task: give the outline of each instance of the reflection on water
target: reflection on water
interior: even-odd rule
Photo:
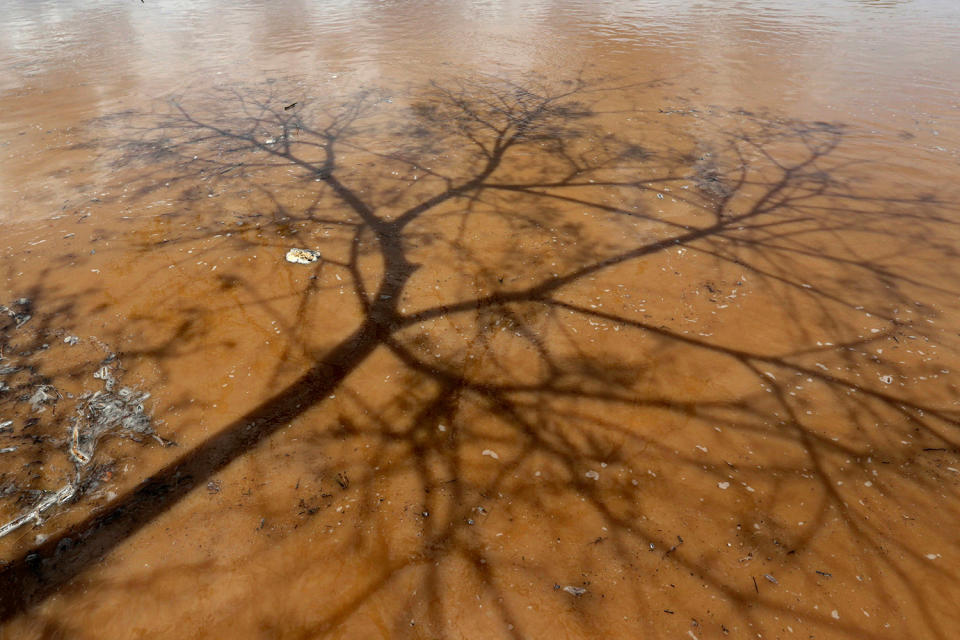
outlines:
[[[501,74],[540,72],[550,76],[581,70],[648,79],[660,78],[683,86],[705,104],[780,108],[795,116],[860,124],[889,138],[905,133],[919,138],[913,145],[942,150],[952,162],[957,159],[957,123],[960,45],[951,31],[960,16],[960,4],[931,0],[895,4],[870,2],[650,2],[320,2],[113,2],[7,2],[0,26],[0,138],[5,158],[0,170],[4,219],[36,216],[20,194],[20,186],[37,193],[55,190],[59,184],[36,180],[39,150],[60,148],[90,118],[132,108],[146,108],[150,101],[194,86],[292,76],[309,83],[340,87],[367,82],[388,86],[430,79],[438,69]],[[57,194],[42,202],[45,211],[70,193]],[[91,158],[82,156],[71,163],[87,164]]]
[[[41,515],[0,539],[0,636],[25,637],[257,637],[694,637],[950,638],[957,623],[960,491],[955,373],[959,363],[958,45],[949,28],[960,12],[953,2],[571,2],[147,2],[8,2],[0,29],[0,218],[6,222],[0,270],[0,525],[26,512]],[[137,422],[93,434],[113,397],[106,378],[121,380]],[[291,246],[316,250],[318,262],[295,266],[282,257]]]
[[[960,47],[952,36],[960,8],[950,0],[811,2],[799,3],[777,0],[730,3],[717,0],[693,3],[671,0],[640,3],[611,0],[581,3],[534,0],[507,2],[251,2],[237,3],[172,1],[143,7],[133,3],[104,3],[79,0],[24,2],[7,2],[0,32],[0,56],[4,90],[43,83],[44,74],[75,74],[107,87],[129,76],[149,92],[185,76],[276,71],[304,74],[337,71],[399,73],[419,64],[462,63],[487,71],[527,69],[547,65],[630,64],[621,58],[649,49],[664,50],[693,66],[703,65],[742,81],[770,64],[790,72],[843,76],[830,82],[834,100],[840,100],[865,73],[885,90],[910,88],[914,82],[933,83],[945,90],[957,79],[956,60]]]

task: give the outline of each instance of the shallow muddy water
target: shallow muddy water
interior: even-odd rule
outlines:
[[[960,617],[960,417],[955,370],[960,366],[960,42],[954,35],[960,6],[948,1],[538,2],[28,2],[4,2],[0,42],[0,528],[0,638],[375,638],[952,638]],[[286,262],[290,247],[319,252],[315,263]]]

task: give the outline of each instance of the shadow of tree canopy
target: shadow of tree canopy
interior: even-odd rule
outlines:
[[[217,336],[222,327],[207,317],[261,307],[282,345],[262,372],[269,395],[245,414],[177,451],[139,484],[14,559],[0,571],[3,618],[71,626],[37,605],[80,580],[89,592],[120,594],[179,579],[216,583],[209,562],[184,558],[136,575],[86,578],[89,569],[242,462],[244,475],[229,495],[264,516],[255,532],[268,542],[231,544],[233,566],[257,566],[256,579],[276,591],[228,609],[268,635],[305,638],[345,632],[417,637],[664,634],[785,634],[787,629],[864,638],[898,637],[907,627],[925,637],[949,638],[957,581],[947,568],[960,551],[942,527],[957,525],[958,410],[948,368],[956,336],[938,327],[957,307],[957,205],[934,194],[899,194],[870,180],[870,165],[845,151],[847,127],[716,107],[646,110],[629,102],[644,86],[474,77],[389,92],[364,88],[313,96],[284,81],[251,88],[223,87],[179,96],[154,113],[123,113],[102,123],[114,138],[104,166],[125,177],[126,206],[163,203],[146,233],[103,230],[143,256],[142,282],[160,292],[171,264],[225,265],[200,275],[210,297],[159,322],[167,338],[120,352],[123,361],[153,361],[168,381],[186,374],[164,367],[197,336]],[[321,259],[306,266],[279,263],[290,246],[318,250]]]

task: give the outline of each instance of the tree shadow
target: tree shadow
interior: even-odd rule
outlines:
[[[0,573],[3,620],[23,616],[243,458],[270,459],[262,443],[293,438],[316,486],[269,490],[290,507],[257,530],[271,537],[270,560],[313,590],[335,590],[313,615],[288,621],[261,609],[265,634],[310,637],[345,629],[362,632],[372,609],[385,635],[457,637],[460,618],[484,634],[525,637],[553,630],[575,634],[683,631],[705,636],[781,629],[782,623],[862,637],[891,637],[878,620],[837,618],[835,603],[844,589],[859,587],[858,605],[900,607],[931,637],[949,638],[943,595],[959,586],[917,543],[936,541],[939,557],[953,558],[960,549],[936,533],[960,513],[940,492],[955,483],[958,417],[946,368],[954,345],[936,325],[956,307],[956,204],[928,194],[886,194],[869,181],[870,167],[844,153],[845,127],[718,109],[657,112],[609,106],[644,87],[572,81],[560,84],[477,77],[387,93],[370,89],[293,101],[283,82],[252,89],[223,88],[179,97],[154,114],[124,113],[102,124],[123,134],[103,163],[124,176],[133,203],[174,203],[154,218],[155,231],[124,238],[146,258],[136,275],[147,287],[177,254],[184,265],[268,251],[272,261],[293,245],[320,251],[287,288],[269,283],[277,268],[235,264],[203,277],[216,296],[180,312],[160,344],[121,350],[120,358],[163,363],[219,329],[200,320],[243,292],[243,307],[259,308],[284,338],[266,380],[270,398],[164,462],[136,487],[15,558]],[[358,570],[347,589],[305,567],[332,557]],[[928,514],[921,526],[896,522],[902,513]],[[135,586],[116,580],[95,588],[120,593]],[[856,556],[855,567],[830,556],[838,548]],[[329,541],[304,548],[304,530]],[[279,557],[294,548],[315,562]],[[272,465],[273,480],[294,477]],[[311,362],[292,376],[289,363]],[[465,613],[475,600],[488,610]]]

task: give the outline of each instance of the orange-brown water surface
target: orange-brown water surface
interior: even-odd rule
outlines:
[[[957,638],[960,625],[960,484],[960,6],[952,0],[664,0],[190,1],[6,0],[0,14],[0,638],[847,638],[852,639]],[[304,264],[285,259],[292,248],[307,249]]]

